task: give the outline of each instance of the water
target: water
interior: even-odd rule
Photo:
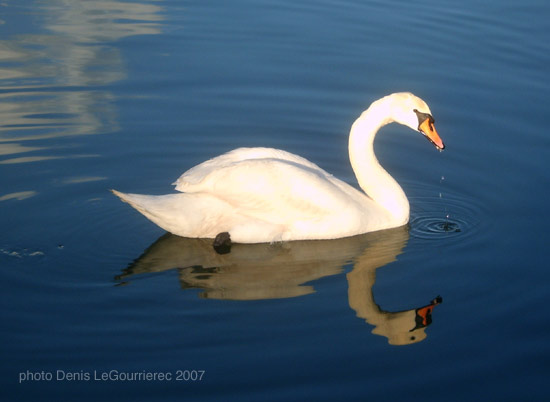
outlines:
[[[543,1],[436,2],[280,1],[197,2],[163,1],[28,1],[0,3],[0,262],[2,305],[2,390],[14,400],[149,400],[335,400],[544,400],[548,374],[547,305],[549,219],[545,213],[548,197],[547,68],[550,56],[549,6]],[[331,242],[305,242],[234,247],[229,254],[215,254],[206,242],[169,236],[113,196],[107,189],[155,194],[172,192],[171,184],[185,169],[238,146],[271,146],[298,153],[351,184],[356,183],[347,158],[347,136],[351,123],[372,101],[391,92],[411,90],[429,103],[447,150],[440,153],[418,135],[398,126],[385,127],[375,145],[381,163],[400,181],[412,204],[409,227]]]

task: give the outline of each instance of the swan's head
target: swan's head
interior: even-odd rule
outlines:
[[[422,133],[439,151],[445,148],[444,144],[437,132],[434,125],[434,119],[428,106],[423,100],[411,93],[396,93],[386,97],[391,99],[390,106],[390,112],[395,122],[405,125],[416,131]]]

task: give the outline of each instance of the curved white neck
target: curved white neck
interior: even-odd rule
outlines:
[[[385,125],[395,121],[392,117],[390,101],[387,97],[373,103],[352,125],[349,140],[349,153],[351,164],[360,186],[367,195],[374,201],[389,212],[395,221],[396,225],[407,224],[409,217],[409,203],[405,194],[401,187],[379,163],[374,153],[373,143],[378,130]]]

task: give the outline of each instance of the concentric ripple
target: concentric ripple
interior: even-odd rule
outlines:
[[[411,197],[411,203],[410,234],[415,237],[419,238],[432,240],[437,239],[460,239],[474,235],[478,231],[481,220],[482,212],[480,207],[474,200],[455,194],[443,194],[433,197]]]
[[[462,234],[463,228],[468,227],[468,223],[460,219],[456,219],[449,216],[443,218],[428,216],[417,216],[412,219],[411,224],[411,234],[412,234],[418,237],[426,238],[458,236]]]

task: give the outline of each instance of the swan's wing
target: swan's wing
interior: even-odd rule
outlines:
[[[177,191],[190,192],[192,187],[201,183],[207,177],[211,174],[221,169],[235,165],[236,163],[248,160],[265,159],[271,159],[282,160],[292,162],[314,170],[318,170],[326,173],[316,165],[306,159],[288,152],[271,148],[239,148],[204,162],[190,169],[184,173],[173,183]]]
[[[195,179],[201,177],[200,181],[193,183],[186,179],[178,182],[179,190],[188,193],[207,193],[232,206],[237,213],[269,222],[284,223],[299,220],[319,220],[338,211],[357,207],[357,198],[349,195],[354,192],[360,194],[357,190],[336,179],[309,161],[307,166],[287,159],[261,158],[242,160],[215,166],[207,165],[205,169],[192,172]]]

